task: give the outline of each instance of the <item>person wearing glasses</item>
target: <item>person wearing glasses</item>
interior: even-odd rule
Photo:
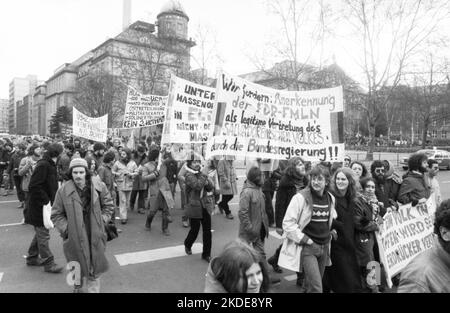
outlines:
[[[371,261],[375,261],[376,246],[375,233],[379,228],[379,226],[382,222],[382,218],[379,214],[383,206],[383,202],[379,202],[375,194],[376,183],[373,178],[366,178],[361,180],[362,192],[357,198],[355,202],[354,218],[355,232],[355,244],[357,261],[361,271],[361,277],[363,285],[364,286],[373,293],[378,293],[379,289],[376,284],[368,285],[366,278],[368,274],[367,266]]]

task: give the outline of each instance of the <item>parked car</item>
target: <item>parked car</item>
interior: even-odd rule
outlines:
[[[420,150],[415,153],[424,153],[427,155],[429,159],[432,159],[437,160],[440,169],[445,169],[450,170],[450,152],[444,150],[440,150],[424,149],[425,150]],[[408,169],[408,162],[409,158],[404,158],[400,163],[403,169],[406,170]]]

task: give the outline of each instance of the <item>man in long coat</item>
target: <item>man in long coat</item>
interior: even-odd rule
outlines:
[[[109,266],[105,254],[107,235],[105,231],[105,226],[111,218],[114,208],[111,196],[105,184],[97,177],[91,177],[88,169],[87,162],[83,159],[78,158],[71,161],[68,175],[69,179],[57,192],[53,206],[51,218],[63,239],[63,247],[67,262],[78,261],[80,272],[80,284],[75,284],[75,292],[84,292],[83,285],[86,284],[87,292],[100,292],[100,275],[108,270]]]

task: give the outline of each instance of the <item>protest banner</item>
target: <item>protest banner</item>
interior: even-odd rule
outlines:
[[[287,91],[268,88],[222,72],[218,78],[216,94],[217,105],[213,114],[214,122],[213,134],[209,139],[206,152],[208,157],[222,155],[244,156],[254,158],[281,159],[288,159],[295,156],[299,156],[309,161],[341,161],[345,153],[343,130],[343,94],[342,87],[305,91]]]
[[[91,140],[101,142],[106,142],[108,129],[107,127],[108,121],[108,114],[98,118],[91,118],[80,112],[73,106],[73,135],[79,137],[85,138]]]
[[[433,244],[434,214],[436,207],[434,200],[434,195],[425,202],[414,207],[410,204],[400,206],[398,211],[393,211],[385,214],[383,221],[378,232],[376,232],[376,236],[380,254],[380,258],[386,272],[387,284],[391,289],[392,285],[391,278],[397,274],[415,257],[422,252],[431,248]]]
[[[164,121],[165,106],[167,101],[167,96],[148,95],[144,95],[140,93],[135,89],[131,87],[128,87],[127,99],[123,124],[123,128],[136,128],[147,127],[162,124]]]
[[[162,144],[171,149],[172,155],[176,160],[184,160],[193,154],[204,155],[203,150],[206,143],[211,132],[212,119],[215,97],[215,89],[209,87],[196,84],[172,75],[170,85],[162,137]]]

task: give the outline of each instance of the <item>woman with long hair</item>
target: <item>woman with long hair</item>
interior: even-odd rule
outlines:
[[[126,148],[120,152],[120,160],[116,161],[112,169],[112,173],[114,174],[117,187],[119,195],[119,208],[121,223],[126,225],[127,221],[127,212],[129,208],[130,202],[130,198],[132,190],[134,178],[138,175],[138,168],[135,162],[131,158],[132,154],[130,149]]]
[[[269,291],[270,281],[266,265],[266,263],[259,253],[243,241],[237,240],[226,246],[223,252],[217,257],[211,260],[206,276],[205,289],[205,293],[263,293]]]
[[[331,233],[333,237],[330,254],[332,266],[326,268],[323,280],[324,290],[342,293],[347,293],[360,292],[362,288],[359,276],[359,271],[354,240],[354,230],[353,207],[357,192],[356,188],[357,184],[354,178],[354,174],[352,170],[348,168],[339,168],[332,177],[330,187],[332,193],[336,200],[337,219],[333,220]]]
[[[276,232],[281,236],[283,233],[282,224],[284,216],[291,199],[296,193],[305,188],[308,184],[308,177],[307,179],[305,164],[302,158],[298,157],[294,157],[289,160],[287,165],[281,178],[277,193],[276,192],[275,213]],[[281,245],[280,245],[273,256],[268,259],[268,263],[272,266],[275,272],[279,273],[283,272],[278,265],[278,261]],[[301,277],[297,281],[300,286],[301,284]]]
[[[368,263],[375,260],[375,248],[376,250],[375,232],[379,229],[379,225],[382,221],[381,214],[382,202],[379,202],[375,194],[375,180],[372,178],[366,178],[361,181],[361,185],[363,190],[355,202],[354,222],[355,228],[355,244],[357,255],[357,259],[361,274],[361,280],[364,282],[368,273],[367,268]],[[378,292],[378,285],[369,286],[363,282],[366,288],[370,289],[374,293]]]

